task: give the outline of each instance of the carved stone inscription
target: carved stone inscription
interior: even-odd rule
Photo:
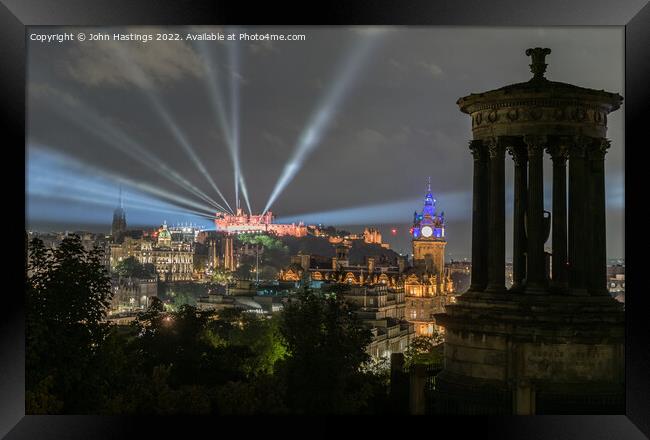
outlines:
[[[615,366],[617,361],[614,346],[606,345],[566,344],[561,345],[525,344],[519,348],[523,350],[523,375],[528,378],[543,379],[552,379],[556,381],[612,380],[615,376]]]

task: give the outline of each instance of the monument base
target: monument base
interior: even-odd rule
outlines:
[[[445,328],[445,368],[436,379],[435,412],[455,414],[624,414],[624,313],[622,304],[609,297],[557,295],[550,292],[546,295],[531,295],[523,293],[493,293],[469,291],[457,297],[457,303],[446,306],[446,313],[435,315],[437,322]]]

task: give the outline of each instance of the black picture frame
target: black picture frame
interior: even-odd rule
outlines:
[[[9,157],[25,158],[25,139],[26,25],[109,25],[280,24],[377,25],[567,26],[582,25],[625,26],[625,138],[627,157],[625,170],[626,250],[627,277],[626,322],[626,415],[597,416],[474,417],[466,420],[453,417],[384,420],[378,425],[381,432],[388,426],[407,436],[414,425],[429,430],[430,435],[450,429],[455,438],[472,432],[490,438],[565,439],[650,439],[650,352],[648,340],[647,294],[641,287],[644,260],[633,255],[645,228],[634,228],[635,213],[644,211],[638,192],[646,188],[641,152],[648,142],[643,138],[648,112],[650,73],[650,6],[646,0],[545,0],[526,1],[508,0],[448,0],[442,1],[420,0],[400,1],[386,0],[306,2],[300,7],[295,3],[260,2],[254,5],[246,2],[159,0],[2,0],[0,7],[0,57],[3,127],[5,136],[10,138],[4,146],[5,195],[13,194],[13,186],[25,181],[24,170]],[[25,416],[24,327],[24,295],[4,282],[0,326],[1,367],[0,372],[0,435],[9,439],[28,438],[123,438],[142,428],[152,436],[157,432],[170,434],[182,426],[186,435],[198,427],[225,431],[226,426],[244,426],[247,434],[293,428],[293,422],[267,420],[263,423],[195,418],[181,422],[176,418],[152,418],[77,416]],[[16,207],[4,213],[17,223],[23,220],[23,225],[7,230],[6,235],[16,247],[24,245],[24,198],[18,197]],[[22,269],[10,248],[9,256],[16,268],[6,267],[5,279],[17,279]],[[309,432],[336,428],[337,424],[310,424]],[[377,422],[364,422],[369,434]],[[454,103],[449,103],[449,111],[457,111]]]

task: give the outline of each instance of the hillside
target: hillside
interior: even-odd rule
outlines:
[[[302,238],[290,237],[283,237],[279,239],[289,248],[289,255],[295,255],[299,253],[322,257],[331,258],[335,256],[335,246],[330,243],[327,238],[321,237],[307,236]],[[375,244],[368,244],[361,240],[353,240],[351,248],[349,252],[349,260],[351,265],[364,264],[366,257],[373,257],[379,260],[384,258],[393,264],[397,264],[397,260],[398,254],[392,250],[383,248],[379,245]]]

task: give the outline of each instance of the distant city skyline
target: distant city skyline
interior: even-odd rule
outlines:
[[[118,186],[122,182],[128,227],[192,221],[213,229],[214,204],[235,206],[235,192],[243,204],[259,214],[271,200],[275,188],[282,188],[269,207],[283,222],[321,223],[358,233],[366,226],[376,226],[394,250],[409,250],[409,229],[413,212],[421,210],[427,176],[431,176],[438,207],[447,217],[448,258],[470,256],[472,161],[467,145],[472,136],[469,118],[457,109],[457,98],[530,79],[526,47],[550,47],[548,79],[623,94],[623,28],[592,28],[271,28],[246,29],[250,31],[305,34],[306,41],[286,42],[193,43],[185,42],[69,42],[58,44],[28,43],[27,227],[31,229],[109,231],[113,210],[118,204]],[[612,259],[624,256],[624,179],[623,106],[607,120],[612,147],[606,157],[607,210],[607,252]],[[512,166],[506,166],[507,228],[511,230]],[[219,28],[192,27],[177,31],[223,31]],[[550,209],[551,186],[545,187],[546,209]],[[128,28],[133,32],[157,32],[157,28]],[[550,185],[550,160],[545,161],[546,182]],[[507,233],[506,258],[510,258],[511,234]],[[39,32],[59,33],[62,28],[39,28]],[[236,166],[241,168],[241,179],[234,178]]]

